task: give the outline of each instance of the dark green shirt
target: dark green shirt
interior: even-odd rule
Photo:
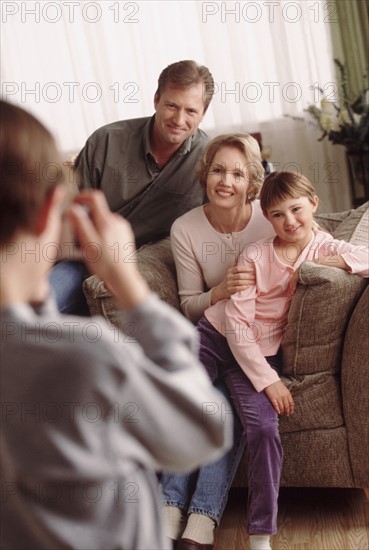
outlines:
[[[169,235],[171,226],[175,219],[203,202],[203,191],[196,175],[196,169],[199,158],[209,138],[203,131],[199,130],[192,137],[187,139],[167,164],[161,170],[150,151],[150,132],[155,116],[122,121],[109,124],[95,131],[87,141],[76,161],[76,169],[79,175],[81,187],[101,189],[105,195],[111,210],[124,216],[132,225],[136,238],[137,246],[160,239]]]

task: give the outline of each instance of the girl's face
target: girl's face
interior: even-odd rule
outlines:
[[[318,204],[318,197],[314,196],[314,202],[312,202],[305,196],[294,198],[289,198],[275,203],[267,212],[267,219],[271,222],[276,233],[282,243],[293,243],[299,245],[302,249],[308,244],[312,236],[313,216],[316,211]]]
[[[249,186],[249,181],[246,158],[237,148],[230,146],[225,146],[217,151],[210,166],[206,182],[206,191],[210,204],[226,208],[232,208],[245,205]]]

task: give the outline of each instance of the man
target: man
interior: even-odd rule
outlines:
[[[196,175],[197,162],[208,140],[207,135],[198,128],[203,119],[214,92],[214,82],[209,70],[193,61],[186,60],[174,63],[165,68],[159,76],[158,87],[154,97],[155,114],[151,117],[120,121],[104,126],[93,133],[78,156],[75,165],[81,188],[93,188],[102,190],[112,211],[120,214],[131,222],[137,246],[153,242],[168,236],[173,220],[203,202],[203,194]],[[81,312],[83,305],[82,281],[87,274],[79,263],[61,262],[53,270],[50,281],[55,292],[60,312]]]
[[[120,302],[123,318],[130,330],[135,326],[135,338],[114,332],[102,321],[58,314],[48,295],[48,266],[57,254],[65,200],[62,169],[50,179],[43,166],[63,166],[51,135],[34,117],[22,109],[0,101],[0,181],[1,311],[1,469],[2,491],[0,546],[5,550],[22,549],[47,550],[54,548],[149,550],[169,549],[170,544],[163,534],[160,495],[155,472],[189,470],[216,458],[229,447],[231,435],[219,411],[224,410],[225,400],[213,388],[197,357],[196,331],[184,317],[151,294],[133,262],[117,262],[111,244],[132,242],[134,237],[129,222],[111,212],[102,193],[98,191],[80,193],[70,213],[80,245],[95,248],[98,253],[89,267],[97,272]],[[89,217],[80,205],[89,207]],[[40,179],[34,166],[40,166]]]

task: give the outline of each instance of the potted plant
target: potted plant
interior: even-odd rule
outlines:
[[[321,141],[326,138],[334,144],[343,145],[346,149],[346,157],[348,162],[354,206],[369,200],[369,88],[365,79],[359,95],[354,98],[349,97],[347,90],[347,79],[346,68],[338,59],[334,59],[339,74],[338,87],[338,96],[337,101],[331,101],[324,97],[322,88],[317,88],[322,96],[319,107],[311,104],[306,110],[316,121],[323,132],[318,141]],[[357,183],[363,187],[363,197],[357,199]]]

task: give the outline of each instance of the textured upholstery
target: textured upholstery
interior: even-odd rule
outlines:
[[[369,367],[369,285],[359,300],[351,317],[346,334],[343,351],[341,379],[342,383],[343,408],[349,444],[349,453],[352,466],[355,485],[359,487],[369,487]]]
[[[280,418],[280,428],[284,457],[281,483],[285,486],[354,487],[369,487],[369,302],[369,290],[367,281],[338,269],[326,268],[307,262],[301,266],[299,284],[292,300],[286,332],[282,343],[284,362],[283,376],[295,399],[296,410],[293,416]],[[139,269],[151,288],[164,300],[179,309],[174,263],[171,252],[169,238],[157,243],[143,247],[137,253]],[[316,216],[317,221],[337,238],[357,244],[369,245],[369,202],[356,209],[344,212]],[[84,290],[92,313],[103,315],[115,325],[116,302],[95,275],[85,281]],[[234,481],[235,486],[247,485],[246,451]]]

